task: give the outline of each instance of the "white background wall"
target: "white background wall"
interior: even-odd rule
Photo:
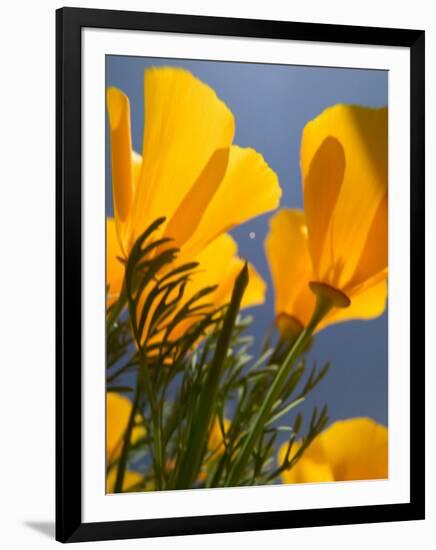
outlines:
[[[63,4],[52,0],[36,2],[22,1],[2,3],[0,47],[0,347],[1,390],[0,395],[0,546],[5,549],[30,548],[38,550],[53,547],[54,493],[54,314],[55,184],[54,177],[55,155],[55,9]],[[434,151],[432,130],[436,124],[435,113],[430,97],[434,96],[435,43],[433,37],[436,25],[431,2],[427,0],[351,2],[347,0],[307,0],[303,2],[222,0],[218,2],[186,0],[114,1],[97,2],[75,0],[75,6],[303,21],[412,28],[424,28],[427,33],[427,182],[431,182],[434,171],[430,153]],[[390,547],[398,549],[414,547],[433,548],[436,535],[436,512],[434,463],[436,455],[435,428],[436,409],[433,397],[436,387],[433,319],[429,312],[427,322],[427,449],[427,521],[416,522],[188,537],[147,541],[147,548],[216,548],[241,546],[256,547],[360,549]],[[436,233],[436,216],[429,218],[435,207],[434,192],[429,183],[427,191],[427,311],[436,310],[435,293],[431,284],[435,279],[434,237]],[[106,548],[143,548],[144,540],[103,543]]]

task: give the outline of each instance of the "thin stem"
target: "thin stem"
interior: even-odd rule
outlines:
[[[146,394],[150,403],[150,407],[152,419],[153,431],[153,459],[155,474],[156,489],[160,491],[163,487],[163,466],[164,460],[163,456],[162,433],[162,428],[161,417],[158,403],[157,403],[150,379],[150,375],[145,355],[142,348],[140,349],[141,365],[141,372],[143,375],[143,380]]]
[[[125,472],[130,444],[131,436],[135,417],[138,405],[140,393],[139,388],[139,383],[137,383],[135,394],[131,410],[127,427],[124,434],[123,445],[120,458],[118,465],[117,472],[114,489],[114,493],[121,493],[122,491]]]
[[[106,325],[107,329],[111,328],[121,313],[123,309],[127,302],[127,294],[124,282],[119,297],[115,305],[111,309],[109,313],[107,318]]]
[[[285,359],[274,380],[271,386],[254,423],[248,434],[225,483],[225,486],[235,486],[240,478],[255,446],[269,418],[272,409],[279,396],[284,384],[285,384],[296,360],[307,344],[317,326],[334,305],[333,301],[324,293],[316,293],[317,298],[315,308],[311,319],[307,327],[303,330]]]
[[[137,362],[133,361],[133,359],[129,361],[125,364],[125,365],[121,367],[116,371],[109,376],[107,378],[107,385],[111,384],[117,378],[121,375],[130,370],[135,369],[137,368],[138,364]]]
[[[138,327],[136,322],[132,322],[132,329],[135,341],[139,351],[140,367],[137,379],[137,391],[140,386],[140,382],[144,382],[144,388],[149,401],[152,419],[153,435],[152,441],[153,445],[152,451],[155,473],[156,489],[159,490],[163,488],[163,458],[162,435],[161,422],[159,412],[159,408],[155,398],[154,390],[152,386],[147,360],[143,345],[141,341],[141,337],[138,331]],[[128,301],[130,318],[135,319],[136,312],[135,305],[129,297],[126,287],[125,297]]]
[[[213,356],[198,402],[195,406],[195,426],[190,426],[186,447],[176,482],[176,489],[184,489],[192,487],[200,469],[210,426],[215,412],[216,403],[221,377],[231,340],[234,327],[244,292],[247,286],[249,277],[246,263],[242,269],[235,282],[229,306],[226,313]]]

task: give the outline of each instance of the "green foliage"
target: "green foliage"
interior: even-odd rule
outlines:
[[[153,239],[155,233],[164,220],[159,218],[136,242],[125,265],[125,281],[120,297],[107,311],[107,390],[130,395],[133,404],[120,455],[107,469],[116,468],[115,493],[121,490],[126,469],[132,465],[143,474],[143,482],[135,486],[135,490],[158,490],[239,485],[274,484],[284,469],[292,467],[313,439],[327,424],[327,409],[314,410],[307,430],[303,433],[303,419],[297,408],[328,372],[328,366],[308,369],[303,356],[287,367],[287,371],[274,396],[274,402],[267,412],[263,406],[282,369],[283,358],[288,352],[281,341],[274,349],[266,345],[261,357],[255,358],[250,355],[252,339],[248,334],[252,318],[239,314],[240,304],[249,279],[246,265],[236,280],[230,303],[223,307],[213,306],[213,293],[216,287],[207,287],[188,299],[187,288],[198,267],[194,262],[182,264],[178,261],[179,250],[171,245],[171,239]],[[277,445],[285,432],[288,445],[285,461],[277,463]],[[132,432],[139,419],[148,435],[138,442],[132,443]],[[292,453],[295,440],[303,441],[297,452]],[[244,448],[246,453],[241,461],[241,452]],[[239,464],[235,479],[235,463]]]
[[[204,370],[205,374],[204,384],[198,393],[198,397],[193,407],[192,421],[189,426],[189,432],[187,436],[186,450],[180,460],[180,467],[176,467],[176,488],[190,488],[200,473],[202,461],[207,445],[208,434],[216,413],[215,406],[219,390],[220,382],[222,377],[235,323],[245,289],[248,283],[248,270],[246,264],[235,282],[230,303],[223,320],[222,326],[219,332],[212,359],[209,366]],[[223,420],[221,416],[221,424],[223,427]],[[222,433],[224,439],[224,429]]]

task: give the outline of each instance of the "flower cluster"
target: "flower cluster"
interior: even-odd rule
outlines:
[[[271,218],[270,231],[265,243],[265,247],[275,287],[277,324],[285,332],[293,326],[306,327],[314,309],[316,289],[308,283],[318,283],[342,293],[345,307],[332,309],[318,326],[318,330],[334,322],[378,317],[385,309],[387,293],[388,242],[387,191],[387,108],[373,109],[354,106],[337,105],[328,109],[306,125],[302,136],[301,153],[301,166],[303,186],[304,210],[282,209]],[[288,260],[292,250],[292,261]]]
[[[348,105],[334,105],[306,124],[301,138],[301,165],[303,209],[278,209],[282,192],[277,175],[258,151],[234,145],[235,122],[232,112],[210,87],[185,70],[167,67],[144,71],[144,129],[141,153],[133,151],[129,99],[119,88],[107,89],[114,216],[107,219],[107,267],[108,353],[113,370],[108,377],[107,412],[107,492],[262,483],[281,479],[286,483],[382,478],[387,476],[387,429],[368,418],[347,419],[326,427],[328,417],[314,413],[308,435],[298,438],[301,417],[288,427],[291,436],[277,454],[278,467],[271,466],[279,419],[296,407],[327,372],[312,373],[299,394],[297,389],[305,371],[304,352],[315,333],[333,323],[380,317],[386,308],[388,263],[387,110]],[[250,367],[238,327],[238,309],[263,304],[267,285],[255,267],[238,256],[237,243],[228,231],[258,216],[273,211],[264,245],[274,287],[275,320],[279,335],[277,345]],[[223,415],[227,402],[233,402],[235,412],[230,420]],[[135,378],[132,388],[118,381],[129,374]],[[142,468],[136,469],[130,456],[143,457]],[[169,390],[179,395],[173,404],[168,403]]]

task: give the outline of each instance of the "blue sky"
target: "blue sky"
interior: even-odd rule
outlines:
[[[388,73],[384,71],[204,61],[108,56],[106,62],[106,84],[119,87],[129,96],[131,104],[133,146],[140,153],[142,149],[143,117],[143,72],[149,66],[182,66],[211,86],[232,111],[236,122],[235,144],[257,148],[278,175],[283,192],[281,207],[302,207],[299,153],[301,134],[305,124],[329,106],[339,103],[348,103],[376,107],[388,105]],[[330,421],[357,416],[368,416],[387,425],[388,417],[388,371],[387,342],[388,312],[373,321],[355,321],[329,327],[316,336],[314,344],[309,354],[309,360],[320,364],[331,360],[332,367],[328,375],[302,406],[309,416],[312,406],[328,403]],[[262,244],[267,233],[269,213],[238,227],[232,233],[238,243],[240,255],[252,262],[268,284],[267,300],[264,305],[251,310],[255,320],[250,331],[258,347],[274,319],[272,284]],[[108,216],[113,214],[111,186],[109,134],[106,134],[106,208]]]

